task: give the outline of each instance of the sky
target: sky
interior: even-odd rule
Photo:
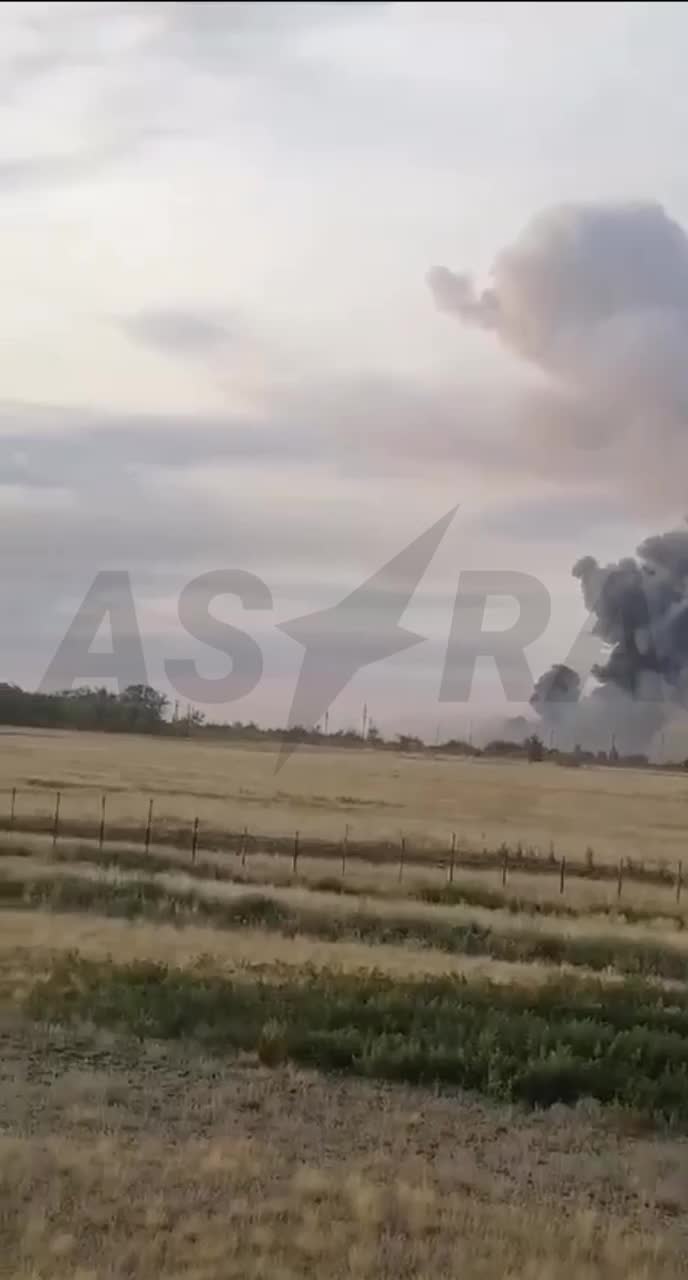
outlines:
[[[572,567],[582,554],[613,561],[684,517],[684,365],[688,347],[681,228],[688,227],[688,174],[683,159],[688,107],[678,92],[687,47],[688,14],[683,6],[655,4],[6,4],[0,13],[0,371],[1,560],[4,583],[2,678],[38,688],[98,573],[128,572],[149,680],[171,692],[164,662],[192,657],[202,677],[225,674],[229,659],[190,635],[179,618],[180,593],[197,576],[222,569],[254,574],[270,593],[259,609],[223,594],[210,611],[251,635],[262,654],[262,675],[250,692],[206,709],[213,718],[286,722],[304,653],[291,621],[334,607],[456,507],[402,617],[419,642],[374,662],[375,644],[332,703],[331,727],[359,724],[363,702],[384,732],[464,733],[474,718],[519,711],[528,696],[521,679],[505,692],[489,657],[478,661],[469,699],[446,673],[466,656],[450,642],[456,591],[491,573],[484,629],[511,627],[519,610],[509,593],[516,573],[538,579],[549,597],[548,615],[525,650],[532,677],[568,654],[587,617]],[[93,647],[113,648],[105,626]]]

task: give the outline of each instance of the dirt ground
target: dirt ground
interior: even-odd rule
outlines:
[[[181,1047],[33,1026],[7,1013],[2,1024],[3,1055],[0,1061],[0,1274],[15,1277],[118,1277],[161,1274],[194,1277],[254,1275],[421,1276],[521,1276],[612,1277],[679,1277],[688,1262],[688,1141],[629,1131],[627,1122],[590,1104],[535,1113],[484,1104],[453,1093],[320,1076],[288,1068],[269,1070],[247,1060],[218,1060]]]

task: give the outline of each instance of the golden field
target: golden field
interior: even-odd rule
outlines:
[[[521,844],[580,858],[590,845],[599,860],[626,857],[674,863],[685,855],[688,812],[688,777],[676,774],[597,767],[570,769],[555,764],[417,757],[366,749],[298,748],[278,770],[279,748],[112,735],[0,730],[0,787],[7,807],[12,787],[18,788],[17,815],[51,814],[56,790],[62,791],[62,818],[98,822],[101,794],[107,795],[107,823],[140,831],[145,824],[149,798],[154,800],[156,831],[200,819],[202,828],[237,831],[245,826],[258,835],[286,835],[298,829],[302,836],[339,840],[348,824],[352,840],[399,840],[402,833],[413,846],[446,849],[452,832],[467,849]]]
[[[599,863],[624,857],[675,862],[682,854],[686,778],[665,774],[415,757],[371,751],[300,749],[277,771],[277,750],[129,737],[0,732],[0,782],[5,804],[16,786],[18,818],[49,818],[59,789],[63,827],[55,848],[50,833],[0,832],[0,1274],[11,1280],[274,1280],[439,1280],[676,1280],[688,1270],[688,1058],[678,1026],[688,1025],[688,892],[628,877],[619,901],[615,882],[570,876],[563,897],[552,872],[511,868],[505,886],[498,866],[458,867],[452,886],[433,857],[406,867],[351,858],[344,876],[337,856],[276,857],[254,844],[248,857],[200,846],[197,860],[168,840],[199,817],[203,829],[337,838],[348,823],[352,841],[408,840],[422,850],[446,850],[452,830],[464,848],[527,845],[581,859],[590,844]],[[224,1041],[211,1041],[214,1015],[193,1012],[219,982],[215,1016],[233,999],[256,1024],[255,1036],[229,1020]],[[69,821],[98,824],[102,794],[117,842],[70,836]],[[516,1086],[526,1063],[553,1071],[530,1102]],[[404,1053],[409,1017],[429,1068],[419,1081]],[[379,1056],[350,1058],[346,1045],[367,1026]],[[153,842],[147,854],[141,843],[150,797],[154,802]],[[587,1070],[604,1036],[610,1048],[594,1075]],[[470,1001],[482,1001],[478,1030],[471,1040]],[[284,1001],[306,1020],[296,1040]],[[467,1008],[465,1023],[453,1023],[452,1001]],[[485,1067],[480,1048],[487,1036],[493,1049]],[[451,983],[451,1001],[442,1005],[441,984]],[[464,1088],[464,1058],[474,1082]]]

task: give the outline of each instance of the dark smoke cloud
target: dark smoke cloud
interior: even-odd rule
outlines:
[[[506,348],[540,372],[543,384],[523,405],[524,423],[536,430],[537,448],[531,450],[533,468],[563,472],[561,446],[568,445],[573,476],[589,478],[617,497],[624,492],[633,508],[652,489],[654,503],[669,511],[688,506],[688,237],[657,203],[583,204],[555,207],[538,215],[514,243],[497,254],[486,289],[478,289],[471,278],[437,266],[428,277],[437,305],[467,324],[494,334]],[[597,636],[607,649],[605,660],[592,669],[599,684],[589,697],[580,699],[575,674],[559,663],[536,683],[531,703],[547,724],[567,725],[579,740],[608,746],[611,731],[623,736],[625,749],[645,748],[658,730],[688,703],[688,529],[678,529],[646,539],[633,556],[603,567],[588,555],[574,566]],[[524,432],[524,451],[534,437]]]
[[[676,466],[688,463],[688,237],[657,203],[571,205],[550,208],[536,217],[514,244],[497,254],[486,289],[478,289],[471,277],[437,266],[429,273],[429,283],[438,306],[467,324],[494,333],[504,346],[543,374],[541,385],[520,408],[524,429],[524,451],[531,440],[533,467],[563,474],[562,450],[574,457],[574,474],[634,486],[636,494],[654,482],[657,500],[673,510],[687,497],[684,475]],[[603,459],[595,449],[609,451]]]
[[[688,530],[677,530],[647,538],[638,549],[638,559],[628,558],[602,568],[592,556],[584,557],[574,566],[573,573],[581,581],[585,605],[596,616],[595,633],[612,648],[608,660],[594,668],[593,673],[603,684],[612,684],[631,697],[647,699],[649,695],[683,701],[688,684]]]
[[[688,708],[688,529],[678,529],[647,538],[639,547],[636,555],[602,566],[591,556],[582,557],[572,570],[580,582],[586,607],[594,619],[593,633],[605,645],[606,659],[592,667],[591,674],[599,683],[590,696],[579,701],[580,685],[576,672],[559,663],[537,680],[531,702],[545,725],[562,729],[569,738],[594,747],[608,746],[611,734],[616,735],[623,751],[648,750],[656,734]]]
[[[530,700],[531,704],[546,723],[553,727],[565,720],[567,712],[580,699],[581,683],[580,675],[566,664],[559,663],[554,665],[537,680]]]

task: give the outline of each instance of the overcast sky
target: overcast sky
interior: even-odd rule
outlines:
[[[177,618],[179,590],[207,570],[242,568],[263,577],[273,608],[250,613],[228,597],[214,611],[260,640],[265,676],[251,695],[211,714],[283,722],[304,651],[276,625],[336,604],[450,509],[459,508],[403,619],[425,642],[358,673],[334,705],[331,723],[353,723],[364,700],[384,729],[460,732],[483,708],[509,710],[488,664],[480,669],[471,706],[438,701],[458,574],[466,569],[520,571],[539,577],[552,597],[551,623],[527,652],[533,674],[566,655],[586,615],[570,567],[585,552],[604,560],[631,553],[644,535],[677,524],[685,511],[682,427],[688,328],[674,322],[687,296],[669,298],[683,246],[654,215],[616,236],[614,218],[634,201],[654,203],[688,227],[688,174],[684,160],[688,104],[680,91],[688,42],[688,12],[674,5],[370,4],[4,4],[0,12],[0,312],[3,646],[1,678],[38,686],[78,605],[101,569],[130,571],[151,682],[164,685],[163,659],[193,655],[202,674],[221,674],[228,661],[187,636]],[[613,295],[633,319],[651,305],[653,364],[634,378],[648,329],[620,348],[587,341]],[[483,296],[495,258],[544,210],[536,258],[511,257]],[[581,290],[556,289],[562,224],[579,245]],[[612,242],[629,245],[613,279],[595,287]],[[514,610],[495,599],[486,625],[508,626]],[[597,426],[615,416],[613,444]],[[611,209],[611,230],[591,213]],[[631,273],[633,289],[618,289],[618,277]],[[546,210],[572,205],[564,221]]]

